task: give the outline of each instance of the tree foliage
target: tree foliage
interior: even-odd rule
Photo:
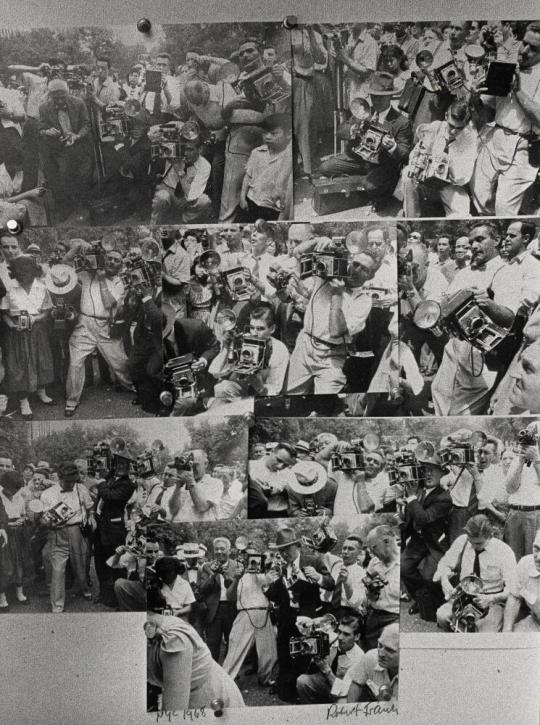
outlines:
[[[190,448],[206,450],[211,467],[217,464],[232,465],[238,465],[241,469],[245,468],[247,459],[248,433],[247,425],[243,418],[236,416],[232,416],[210,422],[206,420],[201,422],[194,419],[185,419],[184,423],[189,433],[191,439]]]
[[[16,469],[21,471],[24,464],[31,460],[32,453],[30,443],[29,428],[25,423],[13,421],[9,419],[4,419],[0,424],[0,455],[3,454],[12,458],[13,464]]]

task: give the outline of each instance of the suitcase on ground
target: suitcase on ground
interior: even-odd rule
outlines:
[[[366,205],[367,201],[364,191],[363,181],[364,177],[356,175],[326,178],[313,179],[314,192],[313,197],[313,205],[315,212],[319,215],[323,215],[330,214]]]

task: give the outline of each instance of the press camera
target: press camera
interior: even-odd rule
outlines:
[[[494,594],[502,591],[502,587],[490,588],[486,588],[481,578],[475,575],[469,575],[462,578],[455,590],[452,596],[452,630],[455,632],[465,632],[469,633],[478,631],[477,622],[488,614],[489,607],[481,607],[476,601],[477,596],[483,594]]]
[[[17,330],[20,331],[30,330],[32,326],[32,322],[31,315],[27,311],[23,310],[14,310],[11,316]]]
[[[332,527],[327,522],[323,520],[319,527],[313,532],[311,537],[302,536],[302,543],[311,549],[320,553],[326,553],[332,550],[337,543],[338,539]]]
[[[125,286],[134,288],[147,287],[151,288],[160,283],[161,269],[161,264],[158,262],[147,261],[139,257],[125,259],[125,270],[120,276]]]
[[[63,502],[59,502],[49,509],[43,511],[42,518],[45,523],[53,528],[59,528],[63,526],[75,515],[75,511],[72,510],[70,506]]]
[[[263,572],[265,569],[266,562],[266,558],[264,554],[253,551],[246,551],[245,568],[245,572],[248,573],[257,574]]]
[[[234,267],[221,272],[232,299],[235,302],[249,300],[253,293],[253,287],[250,280],[250,274],[248,269],[244,267]]]
[[[475,462],[475,451],[473,445],[467,442],[452,442],[448,446],[440,450],[439,455],[442,465],[446,467],[453,465],[462,467]]]
[[[346,280],[348,277],[348,270],[349,264],[348,251],[345,245],[342,237],[336,237],[332,239],[334,246],[319,252],[311,252],[302,256],[300,260],[300,279],[304,279],[315,276],[325,279],[333,279]]]
[[[128,120],[122,107],[116,106],[108,106],[99,120],[98,125],[99,140],[102,142],[113,142],[117,143],[124,140],[128,134],[129,129],[128,124]]]
[[[434,69],[435,75],[439,82],[441,87],[452,93],[463,87],[464,83],[464,78],[462,73],[455,60],[452,59],[442,65]]]
[[[51,314],[53,322],[53,329],[56,331],[63,331],[67,329],[67,325],[75,320],[77,316],[75,309],[73,306],[66,304],[65,300],[60,296],[54,298]]]
[[[276,80],[272,72],[272,69],[265,66],[247,74],[243,73],[232,85],[236,92],[244,95],[247,99],[260,105],[275,104],[281,103],[289,98],[291,94],[290,89],[282,87]]]
[[[144,478],[152,477],[156,473],[154,465],[154,458],[151,451],[146,451],[142,454],[138,455],[133,463],[132,468],[134,474],[139,477]]]
[[[365,470],[364,449],[361,439],[352,439],[349,444],[349,447],[345,450],[335,452],[331,458],[332,470],[350,471],[361,470]]]
[[[446,153],[433,154],[421,143],[416,150],[412,153],[409,162],[408,176],[415,179],[420,183],[428,182],[431,180],[444,181],[448,181],[449,173],[449,159]]]
[[[194,460],[192,453],[188,453],[175,456],[174,461],[174,466],[178,472],[191,471],[193,470]]]
[[[94,445],[91,452],[87,457],[87,471],[90,476],[94,476],[104,470],[108,471],[112,469],[113,455],[110,445],[104,441],[100,441]]]
[[[518,433],[518,444],[525,446],[533,446],[538,444],[539,436],[537,431],[525,429],[521,429]]]
[[[388,584],[388,580],[379,573],[377,572],[369,573],[371,572],[366,572],[366,576],[362,580],[362,582],[369,593],[372,599],[378,599],[383,588]]]
[[[175,160],[182,158],[183,154],[182,141],[184,140],[182,136],[181,129],[174,123],[160,125],[158,131],[153,135],[151,145],[151,159],[154,160],[158,159]]]
[[[192,366],[194,359],[192,353],[188,353],[171,359],[164,364],[164,376],[167,387],[173,395],[175,399],[193,398],[197,397],[199,393],[196,374],[192,371]]]
[[[107,251],[99,240],[91,244],[89,248],[74,258],[74,265],[76,272],[104,270],[106,267],[106,261]]]
[[[278,292],[286,290],[290,280],[293,274],[287,272],[283,270],[277,270],[271,269],[267,276],[267,280]]]
[[[317,631],[314,627],[309,634],[302,635],[295,637],[291,637],[289,641],[289,653],[292,659],[300,656],[319,657],[323,658],[329,655],[330,649],[330,641],[328,632]]]
[[[418,461],[414,452],[406,449],[398,450],[394,455],[394,461],[387,469],[390,485],[402,485],[408,482],[414,483],[420,486],[425,486],[425,468],[423,464]]]
[[[379,164],[379,154],[382,149],[383,139],[389,135],[387,130],[383,127],[375,123],[369,122],[360,124],[355,124],[351,130],[353,136],[351,140],[351,151],[357,156],[370,163]]]

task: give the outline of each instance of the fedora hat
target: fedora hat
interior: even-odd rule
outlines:
[[[314,461],[298,461],[291,469],[295,476],[295,480],[289,483],[290,489],[296,493],[306,495],[314,494],[324,488],[327,480],[327,473],[325,468],[320,464]]]
[[[78,282],[77,275],[74,269],[68,265],[62,263],[52,265],[45,276],[45,284],[50,294],[63,295],[67,294],[76,288]]]
[[[182,551],[181,552],[185,558],[198,558],[206,555],[205,549],[202,549],[198,543],[185,543],[182,545],[177,547],[176,552]]]
[[[388,95],[392,95],[395,93],[394,80],[392,75],[388,73],[380,71],[375,71],[371,76],[369,82],[368,93],[371,95],[379,95],[383,96]]]
[[[442,465],[438,454],[435,447],[431,441],[421,441],[415,449],[415,454],[418,462],[424,464],[428,464],[442,468]]]
[[[296,450],[301,453],[304,453],[309,454],[310,452],[310,447],[308,442],[303,440],[298,440],[294,445],[295,450]]]

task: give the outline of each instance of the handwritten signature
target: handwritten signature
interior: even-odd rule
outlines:
[[[327,720],[334,718],[351,717],[357,717],[362,715],[366,717],[377,715],[393,713],[398,713],[398,707],[394,704],[385,704],[369,702],[370,703],[358,703],[350,705],[342,705],[334,704],[328,707],[326,716]]]

